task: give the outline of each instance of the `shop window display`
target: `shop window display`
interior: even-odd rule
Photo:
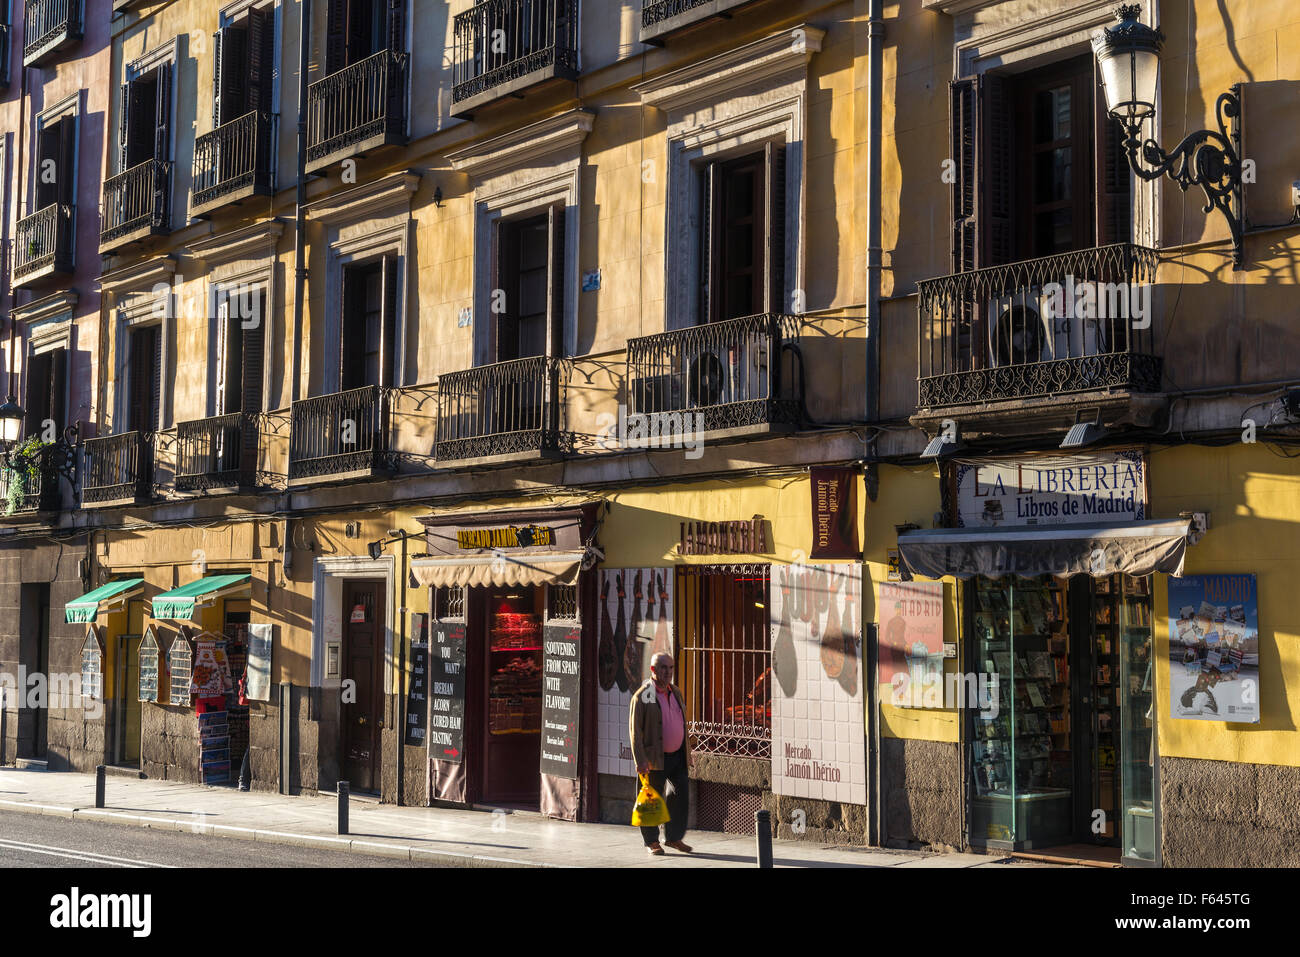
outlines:
[[[522,586],[517,588],[494,589],[489,593],[488,676],[487,769],[485,798],[495,801],[536,805],[539,793],[537,764],[540,745],[542,702],[542,603],[545,595],[541,589]]]

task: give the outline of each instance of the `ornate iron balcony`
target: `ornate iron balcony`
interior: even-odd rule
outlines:
[[[1152,297],[1159,255],[1155,249],[1129,244],[1115,244],[955,274],[919,283],[918,404],[923,409],[987,401],[1039,397],[1097,390],[1160,391],[1162,364],[1153,347]]]
[[[101,251],[105,251],[132,239],[169,231],[172,163],[155,160],[149,160],[106,180],[103,189],[103,209],[100,244]]]
[[[82,505],[112,505],[146,503],[151,498],[153,471],[153,433],[129,432],[116,435],[85,440],[83,448],[82,487]]]
[[[441,375],[438,384],[438,417],[434,451],[438,460],[452,461],[543,453],[565,453],[573,450],[573,434],[567,430],[566,397],[569,374],[568,364],[562,359],[540,356],[507,361]]]
[[[457,15],[454,22],[453,114],[553,77],[576,79],[578,75],[578,0],[484,0],[468,11]]]
[[[292,404],[288,478],[289,482],[365,476],[386,470],[388,458],[388,409],[381,390],[374,385],[358,389],[300,400]]]
[[[13,269],[13,280],[16,287],[41,273],[73,272],[72,249],[73,227],[75,220],[75,206],[55,203],[17,222]]]
[[[24,66],[35,66],[45,62],[53,53],[81,39],[83,34],[82,18],[82,0],[26,0],[24,12]]]
[[[783,375],[784,352],[796,352],[797,317],[777,314],[760,314],[633,339],[628,341],[628,413],[648,415],[700,413],[704,432],[777,425],[795,427],[801,420],[801,401],[792,393],[793,377]]]
[[[219,489],[248,489],[255,485],[259,435],[256,413],[233,413],[199,420],[177,423],[178,456],[174,485],[178,491],[193,491]]]
[[[652,42],[658,37],[722,14],[733,8],[754,2],[754,0],[642,0],[641,37],[642,42]]]
[[[271,195],[272,122],[270,113],[253,111],[197,138],[195,144],[191,206],[191,215],[197,215],[250,195]]]
[[[58,474],[53,465],[53,458],[46,447],[35,452],[31,463],[18,462],[16,468],[0,468],[0,507],[5,515],[28,515],[43,511],[56,511],[60,508]]]
[[[408,54],[384,50],[311,84],[308,90],[308,134],[307,167],[309,172],[342,158],[382,146],[405,143],[405,103]]]

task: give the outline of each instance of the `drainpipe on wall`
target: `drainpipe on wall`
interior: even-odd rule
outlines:
[[[865,349],[866,371],[866,421],[872,424],[879,419],[880,395],[880,297],[882,260],[881,237],[881,134],[882,122],[883,0],[868,0],[868,113],[866,189],[867,245]],[[879,846],[883,840],[881,783],[879,693],[875,679],[875,667],[870,665],[871,679],[865,682],[867,687],[876,689],[868,703],[868,844]],[[874,662],[874,628],[864,627],[864,634],[868,639],[868,662]],[[867,459],[874,462],[876,456],[876,442],[874,436],[868,440]]]
[[[300,47],[297,134],[295,245],[295,285],[291,372],[290,401],[298,401],[301,389],[301,353],[304,300],[307,276],[305,257],[305,229],[307,125],[308,74],[310,54],[311,20],[311,0],[301,0],[299,41]]]

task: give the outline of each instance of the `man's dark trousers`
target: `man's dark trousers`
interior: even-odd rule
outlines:
[[[689,781],[684,745],[676,751],[665,754],[663,770],[651,770],[646,773],[651,786],[663,797],[670,817],[669,823],[663,825],[666,842],[681,841],[686,832],[689,809]],[[649,846],[659,841],[659,827],[640,827],[645,845]],[[671,787],[665,790],[666,781]],[[638,780],[638,792],[641,785]]]

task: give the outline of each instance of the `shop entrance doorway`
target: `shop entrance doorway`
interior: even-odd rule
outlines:
[[[484,803],[536,810],[541,805],[539,764],[541,741],[544,588],[533,586],[490,587],[486,591],[486,627],[481,639],[488,667],[483,668],[487,719],[484,723],[484,759],[481,797]]]
[[[1154,800],[1150,580],[1116,575],[1102,578],[976,578],[965,590],[965,613],[975,657],[974,670],[997,676],[996,706],[969,712],[971,842],[1025,852],[1076,844],[1109,849],[1116,863],[1122,855],[1143,860],[1154,851],[1153,804]]]
[[[341,709],[342,779],[347,780],[355,791],[372,792],[377,790],[380,780],[380,732],[382,728],[382,673],[385,619],[385,586],[382,580],[347,579],[343,584],[343,641],[341,678],[343,682],[343,700]]]
[[[44,761],[47,753],[49,696],[51,692],[49,668],[50,583],[26,583],[21,586],[20,631],[20,661],[28,664],[28,673],[45,675],[46,695],[33,702],[29,696],[23,702],[24,708],[32,717],[25,725],[20,719],[19,728],[18,755]],[[25,697],[28,690],[20,688],[14,694]]]

